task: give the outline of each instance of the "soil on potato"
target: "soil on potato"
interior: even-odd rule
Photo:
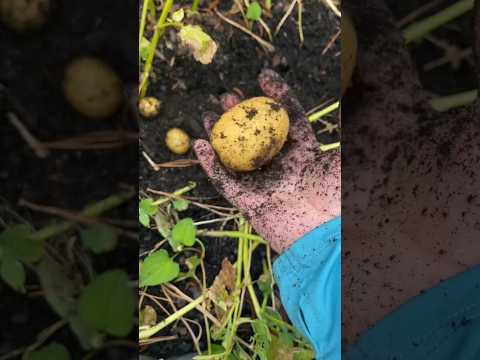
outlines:
[[[96,55],[113,66],[127,85],[137,83],[137,43],[136,36],[138,20],[135,16],[136,1],[130,1],[131,12],[123,2],[100,2],[93,0],[56,1],[55,9],[46,27],[40,31],[23,35],[14,34],[0,24],[0,139],[0,217],[2,222],[13,223],[18,222],[5,208],[15,211],[38,229],[54,221],[54,217],[40,214],[18,206],[19,199],[78,212],[86,205],[122,191],[127,187],[135,187],[138,179],[138,149],[135,142],[121,148],[106,150],[54,150],[44,159],[37,157],[6,117],[7,112],[15,113],[28,130],[42,141],[60,140],[94,131],[115,130],[136,131],[136,120],[122,109],[112,120],[96,121],[86,119],[71,109],[63,98],[60,81],[64,66],[69,60],[82,55]],[[4,282],[0,281],[0,311],[2,322],[0,333],[0,356],[19,348],[31,345],[41,331],[58,321],[59,317],[51,310],[42,296],[33,292],[27,296],[12,291]],[[138,246],[135,240],[121,238],[115,251],[95,259],[95,270],[100,272],[113,268],[125,269],[135,280],[138,269],[136,258]],[[62,343],[69,349],[73,359],[81,359],[85,354],[67,325],[47,340]],[[114,346],[98,353],[96,358],[109,359],[136,359],[137,349],[123,346]],[[137,220],[137,203],[135,199],[127,205],[105,214],[107,218]],[[28,272],[27,286],[39,283],[36,275]],[[131,339],[136,343],[137,336],[134,328]]]
[[[257,76],[264,67],[272,68],[280,74],[294,90],[307,111],[328,101],[337,101],[340,90],[340,42],[335,37],[339,29],[339,18],[319,1],[307,0],[304,4],[303,22],[304,44],[300,46],[295,9],[273,41],[275,51],[271,53],[265,52],[253,38],[225,23],[213,13],[202,12],[193,18],[192,22],[203,26],[208,34],[218,43],[219,48],[212,63],[206,66],[196,62],[189,54],[178,49],[175,31],[166,32],[159,48],[162,59],[157,59],[155,65],[155,82],[150,85],[149,94],[160,99],[162,104],[159,116],[152,120],[142,120],[140,127],[140,151],[145,151],[157,164],[184,158],[196,159],[193,150],[185,156],[177,156],[168,151],[164,143],[165,133],[172,127],[179,127],[188,132],[193,139],[206,137],[202,124],[202,114],[207,111],[222,112],[218,103],[219,96],[227,92],[240,91],[246,98],[262,95],[257,83]],[[227,205],[211,184],[199,166],[184,168],[169,168],[154,172],[142,156],[140,162],[140,190],[149,188],[171,192],[194,180],[198,185],[190,195],[210,198],[206,202]],[[208,284],[212,283],[224,258],[235,259],[236,243],[230,239],[216,239],[210,238],[205,240]],[[164,342],[150,346],[144,353],[155,358],[169,357],[194,351],[191,340],[180,327],[163,332],[159,335],[177,335],[180,340]],[[274,1],[271,19],[267,21],[273,31],[289,5],[289,1]],[[321,143],[331,143],[339,140],[339,133],[319,133],[325,126],[319,122],[314,127]],[[152,232],[146,231],[141,235],[141,246],[143,250],[150,249],[160,238]],[[191,216],[196,220],[209,218],[207,212],[192,209],[184,216]],[[261,273],[261,256],[253,260],[252,268],[254,279]],[[334,112],[324,119],[333,123],[338,123],[338,113]],[[233,2],[221,2],[221,12],[231,8]]]

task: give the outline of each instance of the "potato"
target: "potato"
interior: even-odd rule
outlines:
[[[266,97],[256,97],[244,101],[235,106],[225,113],[221,117],[212,129],[210,140],[213,148],[224,166],[234,171],[241,172],[253,171],[267,164],[279,153],[287,139],[289,128],[289,120],[288,115],[284,108],[273,100]]]
[[[99,59],[88,57],[84,57],[73,61],[67,66],[63,83],[64,95],[69,102],[77,111],[86,116],[93,119],[102,119],[110,117],[119,109],[123,98],[122,82],[113,70],[109,66]]]
[[[341,91],[343,95],[347,89],[351,84],[351,81],[355,66],[356,66],[357,48],[357,39],[355,29],[351,19],[347,14],[342,14],[341,23],[341,50],[342,48],[341,57]]]
[[[51,12],[52,5],[51,0],[0,0],[0,20],[10,29],[20,33],[38,29],[46,23]]]
[[[169,150],[175,154],[182,155],[188,152],[190,148],[190,138],[186,132],[181,129],[177,128],[171,128],[167,133],[165,138],[165,142]]]
[[[151,118],[156,117],[159,113],[161,105],[161,101],[154,97],[144,97],[146,98],[142,98],[139,102],[139,106],[138,106],[140,114],[145,118]]]

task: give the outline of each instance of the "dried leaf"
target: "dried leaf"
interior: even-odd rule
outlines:
[[[183,45],[187,47],[191,50],[194,57],[197,61],[203,64],[209,64],[211,63],[216,52],[218,47],[216,43],[209,35],[204,32],[200,26],[194,25],[188,25],[181,28],[179,36]]]

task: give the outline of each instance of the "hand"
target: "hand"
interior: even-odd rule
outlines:
[[[344,254],[342,266],[343,306],[343,335],[347,342],[379,321],[386,315],[422,292],[480,262],[480,199],[478,192],[480,146],[478,138],[480,115],[479,108],[474,106],[445,113],[435,113],[428,104],[429,94],[421,88],[415,69],[401,35],[395,27],[392,16],[380,0],[353,3],[351,12],[359,37],[359,54],[353,89],[342,102],[343,127],[342,202],[343,248]]]
[[[281,152],[271,163],[263,168],[250,173],[233,173],[224,168],[219,162],[209,142],[204,140],[197,140],[193,146],[203,168],[219,192],[245,215],[257,232],[269,242],[274,250],[282,252],[303,235],[320,225],[340,215],[340,151],[321,152],[313,131],[299,102],[292,93],[289,87],[278,74],[270,70],[264,70],[258,77],[259,84],[265,95],[281,103],[289,113],[290,125],[289,137]],[[218,116],[210,113],[204,116],[204,125],[208,135]],[[223,97],[224,111],[238,102],[234,95]]]

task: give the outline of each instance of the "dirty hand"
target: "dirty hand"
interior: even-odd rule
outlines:
[[[420,293],[461,272],[480,263],[480,228],[477,223],[480,216],[478,189],[480,145],[477,139],[480,115],[480,104],[443,113],[435,112],[429,105],[430,94],[422,88],[402,35],[395,26],[395,21],[382,0],[369,0],[365,2],[346,1],[359,35],[359,53],[353,87],[342,101],[343,129],[344,135],[342,173],[343,185],[342,210],[342,229],[344,257],[342,261],[343,291],[343,337],[350,341],[394,310]],[[476,37],[480,40],[480,29]]]
[[[260,74],[258,80],[264,94],[282,104],[288,112],[290,120],[290,130],[288,139],[282,151],[269,165],[250,173],[232,173],[220,164],[209,142],[204,140],[196,140],[194,148],[203,168],[220,193],[243,213],[257,232],[269,242],[274,250],[282,252],[302,236],[320,225],[340,215],[340,180],[340,151],[322,152],[302,107],[289,87],[276,72],[266,69]],[[209,113],[204,116],[204,126],[208,134],[219,115]],[[224,97],[223,107],[225,111],[237,103],[236,96]]]

